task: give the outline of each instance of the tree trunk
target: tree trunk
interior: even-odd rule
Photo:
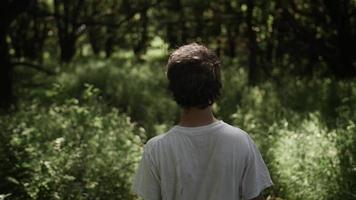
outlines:
[[[188,37],[188,33],[186,25],[186,21],[185,17],[184,8],[181,2],[179,0],[178,2],[177,9],[179,9],[179,22],[181,34],[180,35],[180,43],[181,45],[186,44]]]
[[[99,55],[100,52],[102,48],[100,39],[102,39],[99,37],[103,37],[101,33],[101,32],[100,28],[96,27],[89,27],[88,30],[88,39],[94,54],[95,55]]]
[[[60,17],[56,17],[56,21],[58,32],[59,39],[59,43],[61,50],[61,62],[67,63],[71,61],[74,56],[76,52],[76,42],[79,35],[78,31],[81,25],[78,22],[79,15],[83,0],[71,1],[66,1],[54,0],[54,11],[57,16],[62,16],[63,14],[64,18]]]
[[[227,37],[228,48],[227,57],[228,55],[231,59],[232,58],[236,56],[236,47],[235,36],[234,31],[232,26],[229,26],[227,31],[227,35],[228,39]]]
[[[13,67],[10,62],[8,46],[6,40],[6,32],[7,28],[3,27],[0,27],[0,108],[3,109],[8,109],[11,104],[12,104],[14,100],[13,89],[12,87],[13,83]]]
[[[115,37],[115,31],[112,29],[114,28],[108,27],[108,29],[106,33],[107,33],[107,37],[105,43],[105,55],[108,59],[112,54],[114,49]]]
[[[67,63],[71,61],[75,54],[76,50],[75,41],[76,43],[76,38],[71,36],[66,36],[68,37],[65,37],[60,40],[61,54],[61,61],[65,63]]]
[[[168,22],[166,26],[166,35],[168,43],[170,48],[176,48],[177,46],[178,41],[176,31],[174,27],[174,23],[170,22]]]
[[[7,110],[14,101],[13,86],[13,67],[10,61],[9,48],[6,39],[7,33],[9,29],[11,24],[18,15],[25,11],[30,4],[31,0],[16,0],[10,1],[8,0],[1,3],[0,8],[0,68],[0,110]]]
[[[194,34],[195,38],[201,38],[202,40],[203,34],[202,34],[204,30],[203,14],[204,10],[201,7],[197,6],[195,7],[194,8],[195,12],[193,13],[195,18],[195,20],[194,20],[196,24],[195,23],[195,27]]]
[[[257,52],[258,48],[256,38],[256,32],[254,31],[253,22],[252,23],[253,17],[254,2],[253,0],[249,0],[248,2],[247,0],[247,7],[248,5],[247,12],[246,21],[247,25],[248,45],[249,52],[248,61],[249,68],[248,81],[250,85],[253,85],[257,83],[258,76],[257,61]]]
[[[147,48],[148,38],[148,12],[147,14],[148,8],[148,1],[145,1],[144,3],[144,7],[140,14],[141,14],[141,20],[140,25],[141,23],[142,28],[140,32],[140,38],[138,42],[133,48],[134,52],[138,59],[141,59],[141,55],[145,52]]]
[[[355,35],[352,34],[351,30],[352,30],[351,26],[349,10],[352,6],[349,0],[335,1],[330,1],[324,0],[324,4],[325,4],[331,20],[337,31],[336,40],[337,53],[336,58],[334,62],[332,68],[335,74],[340,78],[348,78],[356,76],[356,59],[355,61],[356,54],[356,50],[355,46],[356,44]]]

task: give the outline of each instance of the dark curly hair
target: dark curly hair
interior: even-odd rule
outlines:
[[[204,46],[196,43],[186,45],[182,46],[173,52],[170,56],[167,65],[168,88],[171,92],[177,104],[183,108],[197,107],[202,109],[213,104],[220,95],[222,85],[220,75],[220,61],[215,53]]]

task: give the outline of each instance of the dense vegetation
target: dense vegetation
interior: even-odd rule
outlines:
[[[218,117],[249,132],[259,146],[271,173],[275,186],[265,193],[274,199],[356,199],[356,175],[356,48],[356,2],[351,0],[303,1],[254,1],[234,0],[204,1],[166,0],[162,1],[146,0],[131,1],[123,0],[74,0],[4,0],[0,8],[0,199],[138,199],[130,191],[132,177],[141,155],[143,144],[150,138],[165,131],[178,121],[179,110],[167,92],[164,66],[171,49],[182,44],[193,41],[202,42],[217,52],[222,61],[223,96],[213,107]]]

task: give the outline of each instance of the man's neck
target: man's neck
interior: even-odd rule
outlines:
[[[218,120],[214,117],[211,106],[207,106],[209,107],[203,109],[195,108],[183,109],[181,113],[179,126],[191,127],[194,127],[208,125]]]

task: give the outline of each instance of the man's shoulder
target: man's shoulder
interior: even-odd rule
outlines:
[[[221,122],[220,126],[216,127],[213,129],[207,131],[212,131],[217,138],[226,141],[234,142],[238,141],[238,143],[248,143],[250,139],[250,138],[249,134],[237,126],[231,125],[222,121]],[[147,142],[145,146],[146,149],[150,149],[151,150],[156,148],[159,146],[168,146],[172,144],[177,142],[184,134],[178,131],[173,127],[171,129],[164,133],[151,138]],[[205,134],[201,134],[200,136],[201,136]],[[207,136],[210,134],[206,134]]]
[[[222,129],[220,129],[220,132],[226,136],[226,137],[231,138],[229,137],[240,139],[247,139],[249,137],[248,133],[243,130],[240,128],[236,126],[231,125],[227,123],[224,123],[224,125]]]
[[[149,139],[145,145],[145,149],[152,149],[156,147],[157,145],[161,144],[166,143],[167,137],[171,136],[170,135],[169,133],[171,131],[169,131],[167,132],[166,132],[162,134],[155,136]]]
[[[153,146],[157,144],[160,140],[165,137],[166,133],[162,134],[161,134],[153,137],[148,140],[145,146]]]

